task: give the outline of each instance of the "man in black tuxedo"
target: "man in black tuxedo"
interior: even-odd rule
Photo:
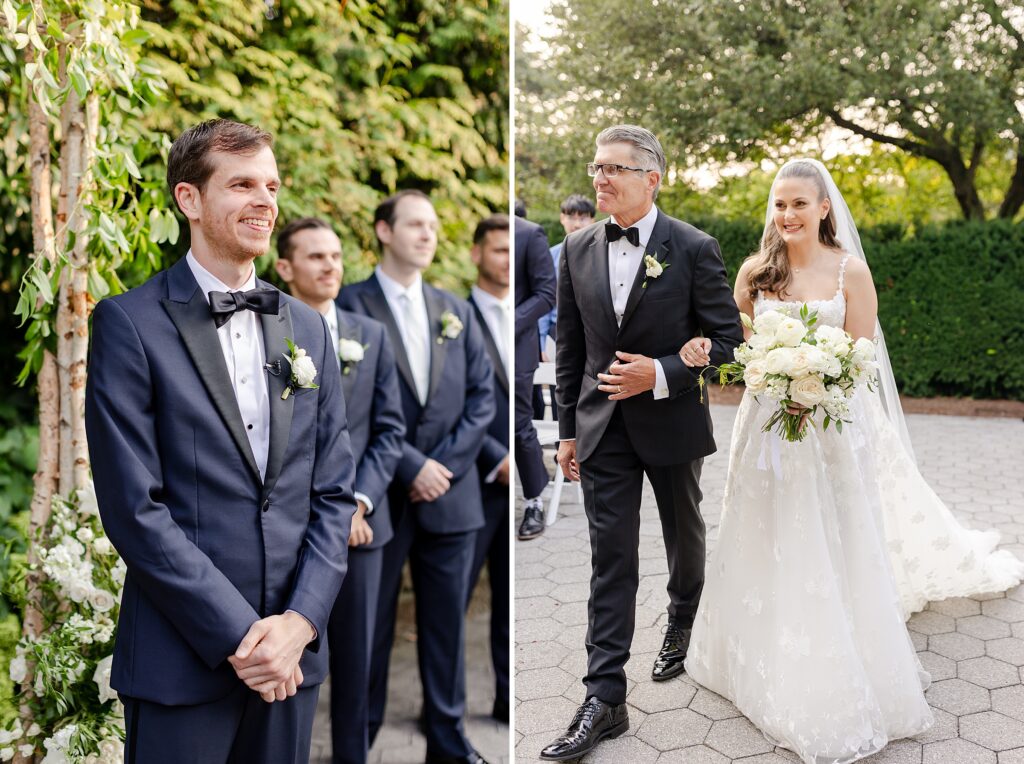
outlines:
[[[538,320],[555,306],[556,280],[546,237],[541,226],[516,216],[515,226],[515,459],[525,502],[523,519],[517,534],[519,539],[533,539],[544,531],[544,519],[540,496],[549,480],[537,434],[532,422],[533,412],[532,394],[534,374],[540,359]]]
[[[348,426],[356,467],[354,495],[358,503],[349,537],[349,570],[328,621],[328,643],[332,681],[330,694],[331,708],[332,760],[336,764],[365,764],[368,752],[369,686],[370,657],[378,600],[384,544],[393,536],[386,493],[401,456],[405,429],[394,353],[384,325],[368,317],[342,310],[335,305],[343,274],[341,241],[328,224],[319,218],[303,218],[291,222],[278,234],[276,271],[293,295],[325,318],[333,344],[334,370],[341,376],[341,385],[348,407]]]
[[[595,158],[587,171],[594,179],[598,209],[612,216],[606,224],[594,224],[566,238],[560,268],[556,355],[560,437],[558,461],[568,479],[582,481],[591,539],[593,572],[589,599],[587,697],[566,733],[544,749],[540,757],[551,760],[577,759],[602,740],[628,730],[625,667],[633,635],[638,574],[639,511],[644,474],[650,480],[656,497],[669,565],[668,631],[651,675],[658,681],[680,674],[703,583],[705,558],[704,525],[699,511],[701,459],[715,451],[709,405],[700,401],[697,371],[686,367],[678,353],[687,339],[701,333],[712,341],[711,364],[726,362],[742,339],[742,330],[717,242],[708,235],[659,211],[653,204],[667,163],[657,137],[641,127],[625,125],[608,128],[598,135]]]
[[[338,303],[342,308],[375,318],[386,326],[396,353],[406,434],[401,457],[389,495],[394,536],[385,546],[370,682],[370,744],[382,724],[387,691],[387,677],[403,563],[409,558],[415,592],[419,664],[424,694],[424,716],[428,764],[480,764],[484,761],[465,738],[464,613],[477,533],[485,524],[476,462],[488,427],[494,415],[493,373],[480,328],[467,302],[423,282],[421,274],[432,262],[437,244],[438,218],[428,197],[420,191],[404,190],[381,202],[375,213],[375,231],[382,249],[381,262],[368,280],[342,288]]]
[[[478,466],[481,476],[486,526],[478,534],[470,590],[474,588],[483,565],[487,561],[491,593],[490,641],[496,688],[492,714],[496,720],[507,723],[509,719],[509,541],[510,519],[509,486],[510,468],[509,445],[509,348],[512,314],[512,306],[509,297],[509,217],[503,214],[495,214],[481,221],[476,227],[471,257],[478,270],[477,284],[472,287],[469,299],[481,327],[495,373],[495,396],[496,410],[478,459]]]

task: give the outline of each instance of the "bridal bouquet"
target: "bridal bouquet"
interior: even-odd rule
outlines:
[[[844,422],[850,422],[849,402],[856,388],[866,385],[873,390],[876,368],[873,342],[865,337],[855,341],[842,329],[825,325],[816,327],[817,315],[805,305],[800,310],[799,319],[774,311],[766,311],[752,321],[746,314],[740,314],[744,324],[753,334],[735,350],[735,363],[722,364],[718,371],[721,385],[742,380],[753,395],[767,397],[778,406],[762,428],[764,432],[775,430],[788,442],[802,441],[806,431],[801,422],[806,416],[812,425],[820,407],[824,412],[823,429],[834,423],[840,433]],[[807,409],[796,414],[788,412],[793,406]]]

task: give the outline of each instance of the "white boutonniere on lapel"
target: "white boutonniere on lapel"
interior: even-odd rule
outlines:
[[[642,284],[642,288],[646,288],[648,279],[656,279],[660,277],[665,269],[670,267],[671,263],[658,261],[655,256],[646,253],[643,260],[645,267],[645,278]]]
[[[440,317],[441,327],[441,333],[436,342],[441,345],[445,340],[453,340],[458,338],[464,329],[464,325],[456,314],[450,311],[444,311]]]
[[[317,370],[312,360],[306,353],[305,349],[298,347],[290,338],[285,338],[289,352],[283,354],[291,367],[290,381],[282,393],[281,399],[286,400],[292,392],[298,389],[316,389],[320,386],[313,382],[317,374]]]
[[[365,351],[370,345],[362,345],[358,341],[344,338],[339,339],[339,358],[342,363],[342,375],[348,375],[355,364],[357,364],[363,360]]]

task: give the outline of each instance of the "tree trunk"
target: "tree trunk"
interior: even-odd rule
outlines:
[[[1024,204],[1024,146],[1019,146],[1015,170],[1004,198],[998,212],[998,218],[1013,219]],[[1020,139],[1023,143],[1024,139]]]
[[[985,220],[984,208],[977,190],[974,168],[967,168],[957,152],[948,162],[940,162],[948,175],[953,186],[955,196],[965,218],[969,220]]]

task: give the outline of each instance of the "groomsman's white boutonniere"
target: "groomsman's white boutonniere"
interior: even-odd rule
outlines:
[[[352,366],[362,361],[364,357],[364,352],[370,345],[362,345],[358,341],[342,338],[339,341],[339,358],[342,363],[342,372],[344,376],[350,373]]]
[[[317,370],[312,360],[306,353],[305,349],[298,347],[290,338],[285,338],[289,350],[288,354],[283,354],[290,364],[291,368],[290,380],[281,396],[281,400],[287,400],[290,394],[297,389],[315,389],[320,387],[313,382],[317,374]]]
[[[453,340],[459,337],[465,327],[457,315],[450,311],[446,311],[440,316],[441,324],[441,334],[437,339],[437,344],[442,344],[446,339]]]
[[[658,261],[653,255],[645,254],[644,258],[645,272],[645,278],[642,284],[642,288],[646,288],[648,278],[655,279],[659,278],[662,274],[665,268],[670,267],[671,263],[663,262]]]

